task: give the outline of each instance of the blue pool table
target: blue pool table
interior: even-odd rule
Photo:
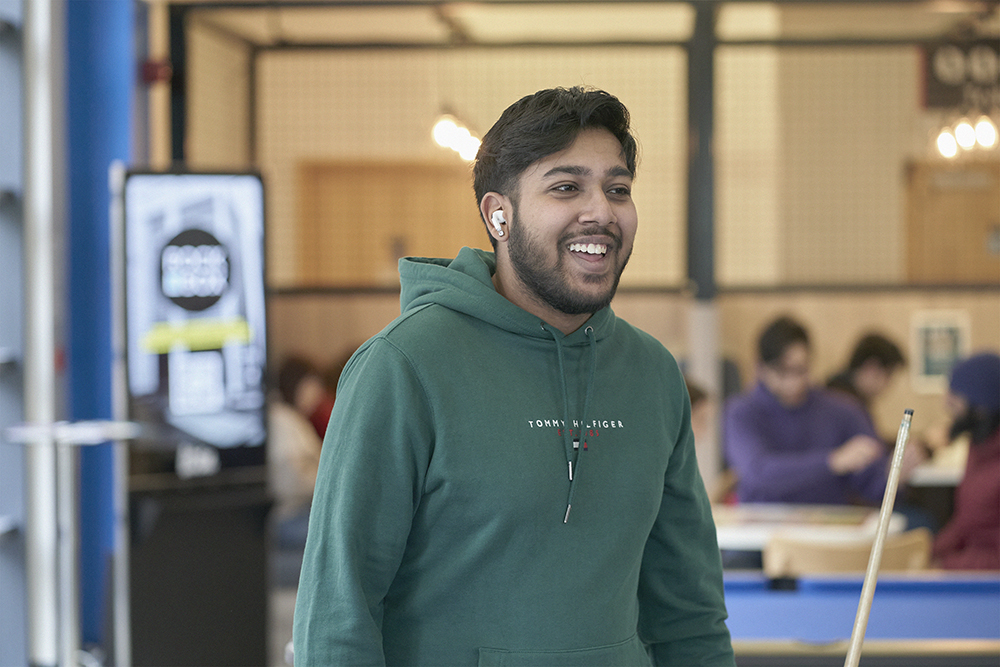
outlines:
[[[866,631],[861,664],[926,665],[1000,665],[1000,574],[986,574],[929,572],[918,575],[879,575]],[[863,582],[862,574],[805,577],[792,581],[771,582],[759,572],[732,572],[725,573],[725,589],[730,628],[740,665],[796,665],[843,664],[856,615]],[[865,658],[878,653],[880,658]]]

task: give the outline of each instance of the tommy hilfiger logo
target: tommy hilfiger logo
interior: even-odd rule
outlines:
[[[602,428],[607,429],[619,429],[624,428],[623,422],[619,420],[593,420],[586,423],[584,429],[594,430]],[[528,419],[527,422],[530,428],[556,428],[560,429],[565,428],[565,420],[557,419],[542,419],[532,420]],[[574,419],[571,430],[580,428],[580,422]]]
[[[587,440],[601,437],[601,429],[620,429],[625,427],[621,420],[615,419],[594,419],[584,424],[582,430],[580,422],[574,419],[573,426],[568,432],[573,439],[573,449],[580,449],[580,443],[581,429],[583,436],[583,448],[587,450]],[[528,419],[528,428],[549,429],[556,429],[556,433],[561,438],[566,427],[566,419]]]
[[[592,420],[583,425],[582,432],[584,440],[584,449],[587,449],[587,439],[599,437],[602,429],[624,429],[624,423],[619,420]],[[530,429],[556,429],[557,435],[562,436],[565,428],[566,420],[556,419],[538,419],[536,420],[527,420]],[[581,423],[574,419],[568,433],[573,437],[574,449],[578,449],[581,432]]]

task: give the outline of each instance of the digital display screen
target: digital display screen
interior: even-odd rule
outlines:
[[[137,443],[155,448],[212,447],[221,451],[263,447],[266,437],[266,354],[264,256],[264,201],[262,180],[257,174],[126,173],[124,199],[126,372],[130,420],[140,423],[144,434]]]

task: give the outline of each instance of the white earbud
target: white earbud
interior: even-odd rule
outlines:
[[[506,221],[502,209],[497,209],[491,216],[491,221],[493,226],[497,232],[497,236],[503,236],[504,232],[501,226],[502,224],[506,223]]]

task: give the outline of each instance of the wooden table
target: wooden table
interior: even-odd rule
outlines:
[[[805,535],[825,540],[854,540],[866,538],[874,539],[876,533],[879,513],[878,508],[844,505],[794,504],[769,503],[744,503],[735,505],[714,505],[713,512],[719,545],[721,550],[752,551],[761,551],[772,536],[780,532],[793,531],[798,535]],[[890,519],[889,533],[902,532],[906,527],[906,517],[894,512]]]

